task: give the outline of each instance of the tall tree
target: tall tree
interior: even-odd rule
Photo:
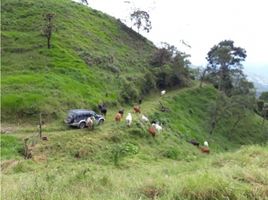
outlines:
[[[133,24],[133,25],[137,27],[138,31],[139,32],[142,27],[144,31],[148,32],[150,31],[152,27],[150,19],[150,14],[149,16],[148,12],[141,10],[137,9],[139,10],[135,10],[130,16],[131,20]]]
[[[86,0],[81,0],[81,3],[84,4],[88,5],[88,1]]]
[[[262,92],[259,98],[260,100],[264,100],[263,101],[268,103],[268,91],[266,92]]]
[[[189,55],[179,51],[174,45],[171,45],[167,43],[162,43],[162,47],[156,50],[152,57],[150,64],[155,67],[153,70],[155,74],[156,80],[156,84],[159,88],[163,89],[166,87],[170,87],[178,85],[182,86],[186,86],[189,82],[190,74],[189,67],[190,61],[188,60],[189,56]]]
[[[52,34],[54,27],[53,23],[53,19],[55,15],[54,13],[46,13],[48,14],[44,14],[44,18],[45,22],[43,29],[43,33],[44,35],[47,39],[47,46],[49,50],[51,47],[51,40]]]
[[[232,90],[233,86],[233,81],[235,76],[244,76],[242,69],[242,64],[241,64],[245,59],[247,55],[245,49],[244,49],[240,47],[236,47],[234,46],[234,42],[231,40],[225,40],[223,41],[222,41],[218,44],[212,47],[210,51],[209,51],[206,59],[207,59],[208,63],[206,71],[213,77],[214,83],[218,88],[221,91],[228,95],[231,90]]]

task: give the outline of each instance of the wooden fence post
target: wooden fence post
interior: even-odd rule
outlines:
[[[27,142],[29,139],[30,138],[25,138],[24,141],[24,155],[26,160],[28,157],[28,147]]]
[[[42,138],[42,113],[40,113],[39,116],[39,137]]]

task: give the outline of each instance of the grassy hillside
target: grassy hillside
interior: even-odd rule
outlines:
[[[216,130],[212,136],[208,134],[207,120],[209,117],[207,108],[215,99],[217,92],[213,87],[207,86],[203,88],[188,88],[181,90],[168,91],[167,96],[161,97],[155,94],[147,97],[142,104],[142,112],[152,119],[160,120],[163,124],[164,130],[153,139],[147,132],[148,124],[141,122],[139,114],[133,114],[134,122],[129,129],[124,121],[119,124],[115,123],[113,118],[117,108],[109,110],[105,123],[101,126],[96,127],[94,131],[67,128],[62,124],[48,124],[44,130],[44,134],[48,137],[48,141],[40,141],[35,137],[31,138],[34,145],[33,160],[23,160],[19,153],[22,146],[22,139],[33,134],[36,129],[28,127],[19,127],[8,135],[3,135],[1,141],[4,146],[5,153],[2,157],[2,182],[5,186],[2,192],[3,199],[140,199],[253,199],[265,199],[267,195],[268,175],[266,171],[268,164],[267,155],[267,123],[262,128],[260,117],[250,121],[246,118],[237,129],[244,133],[230,138],[227,124],[222,123]],[[207,139],[210,145],[211,155],[205,155],[186,141],[190,139],[196,139],[201,142]],[[159,100],[172,111],[165,113],[159,111]],[[262,145],[247,146],[256,142]],[[130,107],[126,107],[126,112],[132,111]],[[254,119],[254,114],[250,113],[249,118]],[[16,150],[11,145],[7,141],[12,141]],[[240,143],[246,145],[240,150]],[[250,133],[254,130],[254,136]]]
[[[153,44],[115,19],[70,0],[3,0],[1,8],[2,20],[2,36],[1,112],[2,116],[1,135],[1,199],[53,200],[62,199],[149,199],[201,200],[216,199],[254,199],[262,200],[268,198],[268,145],[268,123],[246,108],[241,120],[234,126],[238,116],[229,115],[218,122],[213,134],[209,134],[212,107],[218,95],[218,91],[214,87],[204,84],[203,88],[194,85],[183,89],[167,89],[167,95],[161,96],[154,90],[156,73],[164,83],[166,77],[175,82],[183,80],[173,76],[173,71],[171,63],[154,69],[148,64],[155,49]],[[62,123],[63,116],[69,108],[94,108],[101,102],[108,103],[108,112],[104,124],[92,130],[71,128]],[[154,138],[148,133],[149,123],[141,122],[141,115],[132,112],[131,101],[135,101],[142,96],[141,111],[151,120],[158,120],[163,126],[163,130]],[[55,13],[55,30],[52,37],[52,49],[47,49],[46,38],[42,37],[43,14]],[[128,112],[133,113],[133,125],[127,127],[124,119],[118,125],[114,120],[114,114],[123,106],[125,110],[125,117]],[[200,149],[188,143],[192,138],[202,143],[208,141],[211,154],[202,154]],[[37,127],[39,111],[44,115],[43,135],[47,136],[47,141],[39,140]],[[33,154],[32,159],[24,159],[23,139],[30,137],[28,144]],[[187,69],[182,68],[177,74],[187,74],[184,78],[188,78]],[[161,112],[160,103],[167,108],[168,112]]]
[[[98,103],[104,101],[111,105],[119,102],[119,93],[124,90],[123,86],[135,83],[132,87],[137,97],[141,93],[143,85],[147,80],[143,77],[148,71],[148,61],[155,47],[150,42],[115,19],[111,17],[70,0],[27,0],[23,1],[15,0],[3,0],[1,5],[2,23],[1,81],[2,87],[2,119],[18,117],[29,117],[41,111],[53,117],[60,115],[62,111],[72,108],[93,108]],[[49,13],[55,13],[55,30],[52,34],[52,49],[47,49],[46,39],[42,34],[42,28],[45,24],[43,15]]]

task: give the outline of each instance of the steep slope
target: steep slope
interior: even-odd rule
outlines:
[[[61,111],[72,108],[91,108],[101,101],[110,104],[115,104],[120,100],[119,95],[124,90],[123,86],[131,83],[135,83],[133,90],[139,95],[146,80],[144,76],[148,70],[148,60],[155,48],[150,42],[127,27],[119,21],[111,17],[70,0],[27,0],[23,1],[11,0],[3,0],[1,8],[2,20],[2,75],[1,79],[2,89],[2,115],[3,119],[16,117],[31,116],[41,111],[50,116],[59,116]],[[55,29],[52,34],[52,49],[47,49],[46,39],[42,34],[42,29],[45,23],[43,15],[48,13],[55,13],[54,22]]]
[[[146,97],[141,106],[143,113],[151,119],[156,119],[164,123],[162,132],[154,138],[147,131],[149,124],[141,122],[139,114],[133,114],[133,123],[131,127],[127,127],[124,120],[117,125],[114,121],[114,114],[118,108],[108,111],[106,121],[103,125],[95,127],[95,131],[75,129],[71,129],[59,124],[48,124],[44,129],[44,134],[48,137],[48,141],[41,141],[35,137],[31,138],[33,144],[38,143],[33,148],[33,160],[24,160],[18,152],[22,144],[22,139],[31,135],[35,130],[28,127],[21,127],[7,135],[2,136],[1,141],[5,155],[2,155],[2,182],[4,186],[2,195],[4,199],[38,199],[41,195],[43,199],[149,199],[155,198],[160,199],[264,199],[267,195],[267,169],[268,164],[267,155],[267,123],[262,127],[261,120],[252,113],[241,124],[235,131],[237,137],[230,137],[228,130],[230,126],[224,120],[212,135],[208,134],[207,120],[209,116],[208,106],[212,103],[218,93],[211,85],[202,88],[194,87],[180,90],[168,91],[165,96],[154,95]],[[208,140],[211,152],[209,155],[202,154],[196,147],[188,143],[188,139],[196,139],[201,142]],[[159,112],[159,101],[170,109],[170,112]],[[263,143],[262,145],[246,146],[238,150],[241,144],[246,145],[254,143]],[[132,110],[131,106],[125,108],[126,113]],[[254,135],[250,134],[254,130]]]

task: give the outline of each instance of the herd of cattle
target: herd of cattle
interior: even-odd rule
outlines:
[[[163,128],[159,122],[155,120],[154,120],[150,122],[148,118],[143,114],[141,113],[141,109],[140,105],[142,103],[142,99],[139,99],[138,103],[140,104],[133,106],[133,109],[134,113],[140,114],[140,117],[141,121],[148,124],[149,123],[150,125],[148,129],[149,134],[151,134],[154,138],[158,132],[159,134],[163,129]],[[199,142],[195,140],[190,140],[189,143],[199,148],[201,152],[206,153],[210,153],[209,146],[207,141],[205,141],[203,146],[201,146]],[[115,122],[118,123],[121,121],[124,115],[124,109],[120,109],[116,114],[114,118]],[[133,119],[132,114],[129,112],[126,117],[125,120],[126,123],[128,127],[130,127],[132,123]],[[107,111],[107,107],[103,104],[100,104],[99,106],[98,104],[98,108],[103,115],[106,116]],[[90,116],[87,120],[87,125],[89,128],[93,128],[94,126],[94,119],[91,117]],[[166,94],[166,91],[164,90],[159,94],[162,96]]]

